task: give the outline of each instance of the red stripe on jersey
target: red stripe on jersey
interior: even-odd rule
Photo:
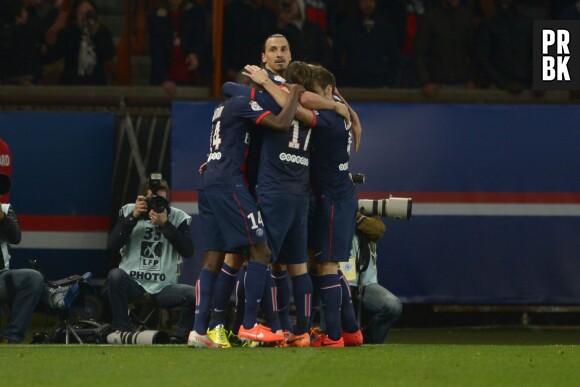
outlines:
[[[259,116],[255,122],[257,124],[259,124],[264,117],[272,113],[270,111],[266,111],[261,115]]]
[[[316,125],[316,115],[313,110],[312,112],[311,110],[312,118],[312,122],[311,127],[315,127]]]
[[[255,99],[255,95],[256,91],[254,88],[252,88],[250,93],[250,97],[253,101]]]

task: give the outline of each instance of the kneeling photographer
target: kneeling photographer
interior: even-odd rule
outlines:
[[[170,343],[186,343],[195,317],[195,287],[177,283],[179,259],[192,257],[194,249],[190,231],[191,217],[181,210],[170,206],[168,201],[169,187],[166,181],[162,179],[161,174],[155,173],[141,185],[136,201],[125,205],[121,208],[118,221],[109,237],[109,249],[120,252],[122,259],[119,267],[108,272],[107,289],[113,317],[112,326],[116,331],[127,332],[132,330],[132,324],[128,314],[128,304],[149,293],[159,307],[166,308],[181,307],[176,335],[171,337]]]
[[[350,286],[353,291],[353,302],[360,319],[360,323],[364,338],[364,344],[380,344],[384,343],[389,330],[402,313],[402,303],[396,296],[378,283],[377,274],[377,241],[385,234],[386,226],[379,215],[366,216],[357,211],[357,224],[351,253],[351,257],[355,258],[357,270],[356,275],[348,276]]]

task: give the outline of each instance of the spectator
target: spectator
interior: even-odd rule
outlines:
[[[232,81],[235,80],[237,74],[246,64],[256,64],[260,63],[260,57],[258,53],[262,52],[262,46],[267,37],[275,32],[276,26],[276,14],[263,5],[263,0],[234,0],[224,7],[223,57],[222,69],[226,80]]]
[[[177,85],[198,85],[204,83],[199,70],[201,61],[207,59],[202,57],[205,44],[205,16],[204,11],[198,4],[185,0],[169,0],[162,2],[160,6],[149,15],[148,31],[149,41],[149,52],[151,59],[151,85],[160,85],[170,94],[174,93]]]
[[[399,39],[399,49],[400,51],[398,71],[395,82],[395,87],[417,88],[419,84],[416,71],[413,62],[412,57],[414,41],[417,31],[418,18],[422,16],[428,8],[430,4],[430,0],[395,0],[397,1],[379,3],[383,6],[379,10],[384,17],[393,24],[397,38]]]
[[[417,33],[414,43],[414,58],[419,80],[424,92],[428,96],[433,96],[437,94],[441,86],[461,87],[474,88],[475,84],[472,79],[473,34],[472,19],[469,11],[459,5],[459,0],[441,0],[419,19]]]
[[[58,32],[65,26],[67,14],[61,8],[64,0],[26,0],[27,10],[29,15],[28,22],[35,30],[39,32],[40,55],[42,69],[38,83],[41,84],[56,84],[62,70],[62,63],[58,62],[48,63],[51,58],[46,56],[49,52],[48,47],[55,45]]]
[[[304,0],[280,0],[280,10],[278,15],[277,24],[278,32],[286,37],[292,51],[293,59],[306,62],[312,64],[319,64],[329,68],[332,62],[332,51],[325,33],[320,25],[306,20],[304,14]]]
[[[64,58],[64,69],[60,79],[60,85],[106,85],[110,83],[108,69],[112,63],[115,53],[111,31],[98,19],[98,10],[94,0],[75,0],[71,7],[66,27],[59,32],[55,50],[56,58]]]
[[[43,34],[50,29],[57,20],[60,10],[60,2],[54,3],[50,0],[25,0],[26,8],[28,12],[28,23],[38,25]]]
[[[507,91],[512,94],[520,94],[522,90],[530,87],[532,79],[532,25],[530,20],[519,13],[514,0],[496,0],[496,12],[489,20],[482,25],[479,38],[478,48],[479,59],[485,76],[496,86]]]
[[[364,87],[392,87],[394,84],[399,56],[397,41],[392,25],[383,18],[378,16],[376,9],[376,0],[359,0],[359,8],[355,19],[342,25],[335,39],[335,62],[339,79],[345,86]]]
[[[28,14],[24,2],[20,0],[5,0],[0,6],[0,75],[2,83],[14,85],[30,85],[36,83],[40,74],[41,69],[40,64],[40,45],[42,41],[42,36],[40,30],[37,30],[34,25],[28,23]]]

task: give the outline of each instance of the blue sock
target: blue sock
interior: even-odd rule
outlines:
[[[296,308],[296,316],[297,320],[295,329],[294,330],[294,334],[299,335],[308,332],[310,326],[312,294],[313,290],[313,286],[309,273],[304,274],[292,277],[294,301]]]
[[[214,285],[217,275],[202,267],[196,285],[196,304],[195,319],[193,328],[198,334],[202,335],[206,334],[207,330],[208,315],[211,307],[211,298]]]
[[[353,333],[359,330],[358,324],[351,295],[350,286],[348,282],[343,273],[339,269],[338,273],[340,280],[342,291],[341,316],[342,329],[346,332]]]
[[[292,332],[292,326],[290,320],[289,310],[290,292],[288,280],[288,271],[273,271],[272,275],[277,291],[277,295],[276,299],[277,303],[277,309],[278,315],[282,329],[286,331]]]
[[[236,301],[234,319],[232,327],[232,330],[237,336],[239,328],[242,323],[244,317],[245,301],[245,292],[244,283],[246,272],[246,267],[245,265],[240,268],[236,281],[235,289],[236,293]]]
[[[225,327],[226,321],[226,315],[228,307],[230,303],[230,299],[236,280],[238,270],[232,268],[225,263],[224,263],[215,283],[211,302],[212,308],[211,315],[211,319],[208,327],[211,329],[222,323]]]
[[[324,275],[319,278],[320,292],[320,299],[324,313],[325,325],[325,330],[328,337],[333,340],[338,340],[341,336],[341,307],[342,293],[340,281],[338,274],[331,274],[327,275]]]
[[[266,318],[267,324],[273,332],[275,332],[282,329],[277,311],[277,296],[276,298],[277,290],[276,285],[269,271],[265,278],[266,281],[264,289],[264,293],[262,297],[261,306],[263,312]]]
[[[243,324],[244,328],[249,329],[253,328],[257,321],[257,314],[264,288],[266,275],[268,274],[266,265],[255,261],[250,261],[247,266],[246,274],[244,282],[245,292],[245,306]]]
[[[316,323],[320,324],[320,296],[319,298],[320,290],[320,286],[319,284],[320,276],[312,273],[309,273],[312,284],[313,285],[311,313],[310,324],[312,326],[316,325]]]

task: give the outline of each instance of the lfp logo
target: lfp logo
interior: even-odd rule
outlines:
[[[533,88],[537,90],[580,90],[580,21],[533,21],[533,51],[534,55],[533,62]]]

